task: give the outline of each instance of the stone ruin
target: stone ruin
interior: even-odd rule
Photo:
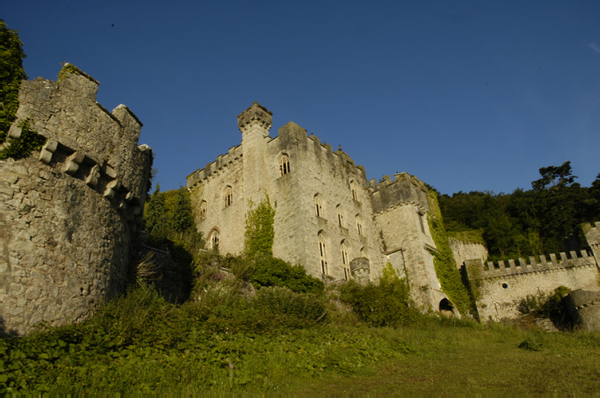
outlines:
[[[44,321],[53,326],[82,321],[91,315],[96,307],[124,290],[128,271],[129,255],[132,239],[141,226],[152,161],[152,150],[146,145],[137,146],[142,124],[125,105],[120,105],[111,112],[95,101],[99,82],[73,66],[66,63],[57,82],[40,78],[22,82],[16,119],[9,131],[9,140],[20,137],[22,123],[28,120],[30,128],[47,139],[43,148],[20,160],[9,159],[0,161],[0,301],[0,333],[4,335],[20,335],[28,333],[36,323]]]

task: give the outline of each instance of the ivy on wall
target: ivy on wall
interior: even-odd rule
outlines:
[[[245,248],[245,252],[248,257],[253,257],[260,253],[265,255],[272,256],[272,250],[274,239],[274,224],[275,210],[271,205],[269,197],[265,193],[265,199],[255,208],[253,208],[253,202],[249,200],[249,210],[246,215]]]
[[[456,306],[460,313],[465,314],[469,312],[473,307],[467,289],[463,283],[449,244],[448,238],[448,234],[445,229],[441,212],[438,201],[437,195],[434,191],[430,190],[428,194],[428,198],[430,209],[430,213],[428,220],[430,230],[438,251],[434,253],[434,264],[437,276],[443,290],[448,296],[452,303]]]
[[[26,120],[18,124],[21,129],[21,134],[19,138],[11,138],[7,146],[0,150],[0,160],[4,160],[8,158],[21,159],[30,155],[33,150],[40,150],[47,140],[47,139],[30,128],[29,120]]]

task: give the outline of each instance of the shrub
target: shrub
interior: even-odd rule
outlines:
[[[250,280],[256,288],[273,286],[286,287],[295,292],[300,293],[321,293],[324,289],[324,285],[322,281],[306,274],[306,270],[301,265],[292,266],[283,260],[270,256],[260,255],[253,258],[253,272]]]
[[[409,292],[409,288],[405,280],[392,278],[392,279],[385,278],[381,280],[379,285],[370,284],[363,286],[353,281],[351,281],[340,288],[341,293],[340,298],[341,301],[351,306],[360,319],[374,326],[401,326],[413,323],[419,318],[419,314],[410,301]]]

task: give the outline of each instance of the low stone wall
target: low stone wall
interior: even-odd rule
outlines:
[[[141,225],[152,158],[150,147],[137,145],[142,123],[122,104],[110,113],[95,101],[98,82],[71,66],[59,82],[40,79],[23,81],[19,96],[20,106],[9,136],[14,138],[20,135],[19,124],[28,119],[32,129],[49,139],[43,149],[24,159],[0,161],[0,301],[3,307],[0,316],[0,334],[25,335],[38,322],[45,321],[52,325],[61,325],[83,320],[91,314],[96,306],[122,291],[126,281],[130,244],[135,233]]]
[[[484,266],[480,260],[467,260],[465,263],[471,285],[478,289],[479,297],[477,301],[477,307],[481,321],[516,318],[520,315],[518,308],[520,302],[528,296],[550,295],[558,286],[564,286],[573,290],[582,289],[593,291],[600,291],[600,275],[595,258],[584,251],[579,253],[573,251],[568,254],[564,253],[557,255],[551,254],[549,259],[542,255],[539,259],[530,256],[529,261],[522,259],[515,261],[510,259],[506,265],[503,261],[497,263],[489,262]]]

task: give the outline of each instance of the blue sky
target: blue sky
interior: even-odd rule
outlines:
[[[600,172],[600,1],[293,1],[168,1],[0,1],[1,16],[11,29],[18,29],[27,57],[23,63],[30,80],[39,76],[55,80],[63,61],[74,64],[101,82],[97,101],[110,110],[123,102],[144,122],[140,141],[154,148],[157,179],[163,190],[185,185],[186,176],[241,142],[236,116],[256,101],[273,112],[272,136],[291,119],[335,148],[339,145],[358,163],[366,167],[368,178],[407,171],[446,194],[460,191],[485,190],[508,193],[517,188],[529,189],[531,181],[539,178],[538,168],[570,161],[578,182],[588,187]]]

